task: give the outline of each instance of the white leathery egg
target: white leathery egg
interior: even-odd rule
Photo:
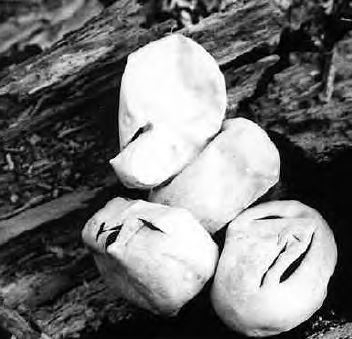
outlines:
[[[226,106],[226,91],[224,77],[213,57],[201,46],[194,41],[179,34],[174,34],[148,44],[130,55],[122,79],[120,92],[119,125],[120,146],[121,152],[110,162],[121,180],[126,186],[147,189],[157,186],[176,174],[190,162],[219,130],[224,117]],[[143,134],[149,134],[149,146],[145,145],[147,141]],[[149,174],[145,176],[141,173],[141,167]],[[148,156],[148,161],[140,155]],[[167,166],[164,157],[168,158]],[[154,137],[154,132],[159,134]]]
[[[212,303],[217,314],[229,327],[246,335],[260,337],[279,334],[280,332],[287,331],[306,320],[321,307],[326,295],[328,282],[333,273],[337,258],[337,250],[332,231],[318,212],[296,201],[275,201],[256,206],[247,210],[237,217],[229,226],[227,231],[225,245],[219,261],[211,292]]]
[[[203,287],[206,282],[213,276],[218,258],[218,248],[209,235],[194,217],[187,210],[150,203],[140,200],[130,201],[120,198],[115,198],[93,216],[87,223],[82,232],[83,240],[93,253],[99,270],[107,283],[119,297],[123,297],[138,306],[149,310],[154,313],[170,316],[177,314],[181,307],[193,298]]]
[[[151,201],[177,207],[188,208],[193,214],[209,232],[214,233],[234,218],[244,209],[260,197],[279,180],[280,160],[278,151],[265,132],[257,125],[249,120],[242,118],[225,120],[222,130],[206,147],[194,161],[189,165],[167,185],[153,190],[149,197]]]

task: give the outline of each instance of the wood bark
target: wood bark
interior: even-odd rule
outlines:
[[[79,31],[72,33],[45,53],[18,66],[3,75],[0,81],[0,116],[4,118],[1,126],[0,139],[4,143],[24,132],[36,130],[54,119],[61,119],[63,114],[73,108],[110,90],[117,92],[119,81],[123,72],[127,56],[139,47],[172,31],[174,23],[170,22],[158,25],[151,29],[142,29],[143,18],[139,12],[139,8],[134,2],[125,0],[117,2]],[[207,19],[199,25],[183,32],[202,44],[217,60],[223,66],[249,53],[254,49],[270,48],[278,42],[280,31],[280,14],[269,0],[264,1],[249,1],[244,7],[234,4],[232,9],[223,14],[219,14]]]
[[[349,172],[346,159],[351,149],[352,72],[348,62],[351,56],[351,38],[347,37],[340,45],[341,53],[337,65],[338,76],[333,101],[326,106],[316,102],[311,93],[317,84],[318,67],[311,63],[299,63],[281,68],[278,48],[285,18],[270,0],[236,2],[224,13],[215,14],[181,33],[191,37],[204,46],[216,59],[225,75],[228,92],[228,116],[243,116],[251,118],[276,135],[283,150],[284,183],[280,197],[300,198],[316,207],[330,207],[331,212],[326,213],[329,221],[336,223],[340,240],[346,238],[346,228],[351,219],[346,210],[349,187],[345,182]],[[156,319],[115,298],[100,279],[92,258],[81,242],[80,231],[89,217],[109,199],[124,192],[120,185],[110,183],[103,187],[69,195],[0,222],[0,294],[5,310],[16,312],[30,331],[54,338],[103,338],[114,337],[118,334],[138,334],[138,326],[143,328],[147,337],[167,337],[174,330],[181,335],[183,327],[188,326],[195,335],[220,332],[232,337],[217,321],[209,306],[199,309],[202,303],[189,306],[184,312],[191,320],[182,315],[174,321]],[[143,28],[143,18],[137,5],[129,0],[119,0],[79,30],[69,34],[47,51],[3,72],[0,79],[0,145],[9,146],[24,135],[50,128],[55,121],[65,119],[107,96],[114,96],[114,104],[108,114],[116,116],[119,84],[128,55],[138,48],[171,32],[175,23],[169,20],[150,29]],[[352,277],[351,271],[341,265],[336,285],[346,276]],[[297,148],[297,159],[286,162],[286,152],[296,152]],[[12,329],[3,319],[0,308],[0,325]],[[342,263],[349,262],[350,252],[342,257]],[[343,293],[338,295],[338,300],[348,300]],[[347,241],[341,241],[342,247],[348,248]],[[308,337],[300,332],[297,338]]]
[[[0,306],[0,326],[6,329],[9,333],[17,338],[26,339],[37,339],[40,337],[40,333],[37,333],[23,317],[15,311],[7,308],[3,306]]]
[[[0,80],[0,115],[3,119],[0,124],[0,139],[4,144],[28,132],[34,132],[62,118],[71,112],[77,113],[83,105],[90,100],[97,99],[107,93],[117,93],[120,79],[123,71],[127,56],[139,47],[172,31],[175,23],[167,22],[148,30],[142,27],[143,18],[137,5],[130,1],[118,1],[80,30],[69,35],[46,52],[19,65],[4,73]],[[205,47],[215,58],[225,72],[229,91],[229,115],[242,114],[237,109],[239,103],[248,98],[253,101],[252,95],[262,86],[264,81],[257,83],[263,72],[268,69],[268,60],[259,61],[270,54],[274,59],[285,20],[284,16],[269,0],[263,1],[248,1],[244,5],[235,3],[227,12],[211,16],[192,28],[183,30],[183,34],[190,36]],[[299,117],[308,114],[312,123],[318,115],[317,124],[330,119],[332,110],[333,119],[342,115],[344,121],[350,118],[349,81],[345,71],[349,72],[346,61],[340,61],[340,80],[337,87],[338,97],[331,105],[315,105],[310,109],[308,100],[302,95],[317,85],[317,69],[303,65],[294,68],[278,77],[278,84],[275,90],[284,84],[287,92],[281,95],[285,98],[288,92],[290,102],[283,102],[270,112],[261,112],[262,120],[273,121],[273,117],[280,116],[279,121],[285,120],[284,126],[296,129]],[[333,127],[328,123],[329,134],[335,134],[335,138],[325,137],[324,133],[317,139],[313,137],[307,143],[298,143],[312,151],[311,155],[319,160],[330,159],[336,148],[350,145],[350,136],[336,134],[336,127],[340,130],[345,129],[345,124]],[[298,114],[287,117],[287,109]],[[303,130],[303,138],[298,136],[297,141],[308,139]],[[276,131],[287,132],[279,126],[275,126]],[[264,122],[264,127],[273,126]],[[297,88],[296,92],[292,92],[292,87]]]

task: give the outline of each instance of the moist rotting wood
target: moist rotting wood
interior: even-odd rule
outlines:
[[[87,207],[89,200],[92,200],[96,196],[99,191],[98,189],[94,190],[85,190],[65,195],[57,199],[30,209],[20,214],[16,217],[6,220],[0,221],[0,246],[24,232],[32,230],[44,224],[52,221],[56,219],[59,219],[71,212]]]
[[[0,305],[0,329],[2,329],[6,332],[1,334],[10,334],[16,338],[27,339],[40,339],[41,334],[34,330],[30,324],[16,311]]]
[[[5,76],[0,83],[0,92],[4,93],[0,99],[0,103],[12,107],[7,113],[15,119],[15,123],[10,129],[4,128],[0,134],[4,141],[15,139],[20,133],[31,132],[49,125],[54,121],[70,114],[77,114],[77,106],[86,104],[94,97],[98,97],[104,93],[117,93],[119,80],[128,54],[140,46],[169,32],[173,23],[167,22],[147,31],[137,25],[141,19],[138,8],[128,4],[125,8],[121,2],[117,2],[101,16],[92,21],[88,26],[70,35],[51,50],[35,59],[29,64],[19,65],[9,76]],[[237,8],[235,3],[227,13],[214,14],[194,27],[180,31],[199,42],[213,54],[225,72],[229,93],[229,115],[246,115],[260,123],[265,120],[264,127],[269,128],[278,121],[274,130],[287,134],[286,128],[299,128],[299,124],[287,114],[287,109],[297,111],[297,117],[304,117],[307,113],[319,116],[322,109],[324,115],[329,112],[328,105],[322,106],[313,102],[308,94],[305,99],[303,91],[309,92],[317,83],[318,68],[309,64],[295,65],[273,76],[273,81],[265,85],[277,92],[282,84],[286,90],[282,95],[264,95],[257,100],[256,96],[258,91],[265,94],[266,88],[260,89],[259,79],[279,58],[275,55],[263,59],[259,58],[275,51],[280,35],[282,18],[267,1],[255,2],[248,1],[244,8]],[[336,129],[337,124],[331,124],[328,116],[329,138],[321,135],[320,140],[310,136],[310,127],[304,124],[301,129],[306,131],[305,135],[292,140],[308,150],[318,160],[330,159],[336,148],[342,148],[349,144],[349,136],[340,134],[344,127]],[[341,75],[337,80],[334,103],[338,103],[340,108],[333,111],[343,115],[348,114],[350,93],[348,79],[341,82]],[[21,111],[27,99],[29,100],[27,110],[35,110],[16,124],[16,114]],[[50,71],[51,60],[56,62],[54,76],[47,81]],[[237,109],[238,104],[251,97],[249,107]],[[126,24],[116,18],[112,9],[121,11],[121,18],[126,17]],[[65,65],[71,57],[74,61],[72,66],[59,68],[60,62]],[[314,119],[311,125],[319,126],[323,119]],[[42,66],[38,80],[31,77]],[[118,29],[122,27],[126,36],[119,38]],[[275,109],[270,112],[261,105],[269,107],[273,102]],[[66,45],[69,42],[82,48],[71,48]],[[60,53],[67,55],[60,61],[56,60]],[[284,121],[285,128],[278,127],[280,121]],[[137,39],[130,38],[133,31],[137,35]],[[98,27],[98,32],[94,35],[91,30]],[[348,63],[340,61],[338,67]],[[261,16],[259,20],[256,16],[260,10]],[[345,39],[342,43],[348,46]],[[86,58],[81,55],[87,52]],[[310,72],[316,73],[310,77]],[[277,100],[282,100],[278,106]],[[99,32],[104,27],[105,31]]]
[[[52,333],[54,338],[66,337],[67,333],[75,335],[91,325],[94,319],[95,324],[108,315],[108,309],[121,310],[119,317],[123,318],[125,313],[124,303],[115,304],[115,298],[106,289],[104,284],[100,282],[98,288],[94,282],[89,283],[98,276],[92,257],[84,247],[81,240],[80,234],[82,226],[95,210],[96,206],[103,204],[108,199],[106,191],[105,195],[84,210],[74,212],[62,218],[44,225],[31,231],[26,232],[5,244],[0,249],[0,293],[4,306],[13,311],[26,309],[47,335],[55,321],[62,331],[55,329]],[[45,313],[46,309],[60,302],[58,313],[52,311]],[[88,304],[94,302],[99,303],[99,307],[92,307],[96,310],[93,315],[88,311],[93,308]],[[80,297],[77,301],[72,295],[77,288],[80,292]],[[84,299],[91,295],[92,299]],[[48,324],[44,321],[49,317]],[[40,316],[35,316],[36,311]]]
[[[108,289],[100,277],[95,279],[87,281],[65,293],[62,297],[57,299],[53,302],[34,309],[32,314],[39,324],[52,339],[79,337],[87,338],[92,337],[94,333],[98,333],[103,330],[104,326],[114,324],[115,328],[115,335],[122,332],[118,328],[128,327],[132,319],[144,319],[139,315],[139,311],[124,301],[116,299],[116,296]]]
[[[54,220],[47,219],[45,223],[39,223],[35,228],[26,231],[9,240],[0,247],[0,295],[3,304],[10,309],[17,310],[27,309],[33,316],[33,320],[38,323],[43,331],[54,338],[65,338],[69,333],[75,336],[89,329],[92,331],[112,317],[119,320],[130,316],[125,302],[117,302],[113,294],[107,290],[103,283],[99,281],[99,291],[96,290],[98,273],[91,255],[83,245],[81,238],[82,227],[96,210],[117,194],[123,194],[123,190],[117,185],[105,187],[94,193],[87,203],[81,204],[79,209],[75,209],[68,214],[59,213]],[[54,310],[45,312],[54,305],[59,305],[56,314]],[[59,328],[51,331],[54,321]],[[41,205],[41,210],[45,216],[45,208]],[[100,307],[90,305],[90,303],[98,303]],[[133,191],[127,195],[134,197]],[[38,317],[33,314],[39,313]]]
[[[235,117],[242,109],[242,103],[255,95],[258,87],[258,82],[264,74],[268,68],[272,67],[278,61],[279,57],[276,54],[271,56],[265,57],[247,65],[244,65],[238,68],[227,68],[224,72],[226,82],[228,103],[227,108],[227,117]]]
[[[337,324],[331,324],[330,328],[326,331],[327,330],[322,330],[309,336],[308,339],[346,339],[351,337],[352,329],[352,323],[350,322],[345,322],[347,323]]]
[[[7,66],[19,63],[33,55],[39,54],[43,50],[51,46],[68,32],[76,29],[80,27],[91,18],[100,13],[103,7],[98,0],[64,0],[58,1],[52,0],[40,1],[23,1],[2,1],[0,5],[0,71]]]
[[[64,289],[68,289],[80,283],[85,279],[96,273],[87,250],[83,246],[80,233],[84,224],[98,207],[103,205],[114,193],[117,187],[105,187],[105,189],[95,190],[91,192],[85,192],[85,198],[78,201],[72,201],[77,195],[71,195],[38,207],[22,216],[15,217],[16,221],[10,220],[3,224],[3,228],[15,227],[17,236],[6,239],[0,248],[0,294],[3,298],[5,304],[14,307],[26,303],[34,305],[44,303]],[[61,203],[69,201],[69,205]],[[30,218],[34,214],[37,218]]]
[[[46,202],[68,193],[76,192],[80,190],[102,186],[108,177],[114,178],[108,159],[116,155],[117,149],[116,143],[117,136],[115,119],[107,119],[105,111],[109,110],[110,104],[103,99],[103,103],[98,103],[94,105],[89,105],[89,109],[85,109],[84,115],[77,115],[68,120],[60,121],[49,128],[14,141],[9,145],[0,148],[0,168],[4,171],[0,175],[0,220],[8,219],[24,209],[38,205],[39,201]],[[7,161],[9,157],[11,164]]]
[[[121,0],[110,7],[80,30],[70,34],[46,52],[15,67],[0,80],[0,107],[6,107],[0,111],[0,116],[8,116],[8,125],[0,133],[0,140],[6,142],[27,131],[32,131],[53,118],[57,118],[90,99],[95,98],[113,88],[117,89],[128,54],[150,41],[157,39],[172,31],[173,22],[166,22],[147,30],[140,27],[142,19],[138,6],[131,1]],[[276,45],[280,32],[279,13],[269,0],[254,1],[250,0],[241,8],[235,4],[227,12],[213,15],[203,21],[199,25],[180,31],[186,35],[190,36],[201,44],[216,58],[220,65],[235,59],[259,46]],[[23,120],[17,122],[17,118],[25,110],[29,112]]]
[[[318,163],[332,161],[340,153],[352,148],[352,136],[351,131],[352,115],[351,104],[352,84],[350,80],[351,72],[349,68],[349,59],[352,54],[346,49],[341,55],[336,67],[337,71],[334,96],[329,104],[321,104],[314,99],[314,89],[317,83],[316,78],[318,71],[316,66],[306,63],[293,65],[274,76],[273,82],[268,85],[268,94],[252,101],[246,110],[238,110],[239,114],[249,117],[257,122],[266,129],[277,132],[285,136],[294,144],[302,148],[307,156]],[[348,37],[344,42],[351,41]]]
[[[228,116],[244,115],[251,118],[267,129],[271,129],[309,157],[309,166],[299,159],[291,164],[291,171],[287,177],[289,184],[283,195],[301,199],[328,215],[331,226],[335,229],[342,249],[341,260],[337,281],[330,291],[342,309],[342,301],[351,304],[346,282],[351,282],[349,231],[351,220],[349,214],[348,157],[351,146],[350,130],[351,94],[351,73],[349,60],[352,54],[351,41],[347,38],[341,42],[342,56],[337,65],[338,73],[333,101],[328,105],[320,105],[304,94],[316,85],[318,68],[308,62],[296,63],[275,75],[268,85],[268,92],[257,98],[253,98],[245,110],[237,109],[238,102],[254,94],[258,80],[268,67],[277,61],[278,56],[263,58],[274,50],[280,33],[280,15],[272,12],[269,1],[248,1],[245,8],[233,6],[228,13],[215,14],[191,29],[181,31],[204,45],[216,58],[225,74],[229,96]],[[0,292],[9,306],[19,308],[27,304],[34,319],[47,334],[56,339],[76,337],[91,338],[106,338],[103,333],[113,335],[131,333],[131,327],[143,326],[138,312],[126,303],[115,298],[99,277],[91,257],[81,243],[80,230],[91,215],[108,200],[107,196],[93,201],[80,212],[75,211],[68,216],[52,221],[14,238],[0,248]],[[12,118],[0,123],[1,135],[8,148],[25,132],[30,134],[46,126],[50,130],[53,120],[66,118],[71,114],[81,114],[95,99],[103,101],[103,96],[117,96],[119,80],[129,53],[148,42],[166,34],[172,30],[173,22],[166,22],[147,31],[139,27],[140,15],[132,1],[119,1],[79,31],[71,34],[44,53],[4,73],[1,80],[0,117]],[[163,320],[154,321],[150,337],[157,336],[155,328],[168,327]],[[193,325],[199,333],[204,321],[197,316]],[[117,99],[109,109],[108,114],[117,114]],[[38,71],[44,72],[38,79],[25,77]],[[215,327],[213,318],[208,327],[224,332],[224,327]],[[23,120],[17,121],[27,108],[29,116]],[[82,160],[91,155],[89,150],[79,156]],[[55,64],[55,76],[50,77],[51,64]],[[261,18],[255,19],[256,8],[260,8]],[[94,110],[87,113],[93,116],[102,113]],[[7,133],[8,121],[15,125]],[[122,191],[119,187],[113,194],[120,195]],[[295,338],[308,337],[300,332]],[[75,61],[71,66],[68,62],[72,56]],[[344,161],[335,161],[341,155]],[[55,133],[55,139],[59,143],[60,139]],[[319,315],[308,324],[316,322]],[[233,337],[233,333],[228,333],[228,338]],[[60,62],[65,66],[60,70]]]

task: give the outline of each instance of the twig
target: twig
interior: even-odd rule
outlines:
[[[45,197],[44,195],[40,195],[32,198],[22,206],[12,211],[7,213],[0,216],[0,221],[10,219],[10,218],[19,214],[24,211],[41,203],[44,201]]]
[[[77,132],[90,126],[92,125],[88,123],[87,123],[80,126],[75,127],[66,129],[63,130],[58,133],[58,138],[63,138],[73,133]]]

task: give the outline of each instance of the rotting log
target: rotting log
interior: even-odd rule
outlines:
[[[97,0],[52,1],[42,1],[3,1],[0,5],[0,71],[9,64],[17,63],[25,58],[26,54],[33,55],[38,53],[42,50],[47,48],[62,38],[64,34],[80,27],[91,18],[98,14],[103,8],[102,4]]]
[[[99,277],[92,257],[82,243],[80,234],[83,225],[96,210],[117,194],[134,197],[136,192],[121,187],[114,178],[107,178],[104,185],[98,188],[86,189],[76,193],[71,193],[26,211],[17,216],[1,222],[0,267],[0,302],[5,312],[0,313],[0,327],[13,334],[23,333],[23,338],[39,338],[38,333],[44,338],[57,338],[76,337],[84,333],[92,334],[105,323],[124,324],[140,314],[123,300],[118,301],[106,287]],[[22,327],[14,333],[15,319]],[[35,337],[27,337],[30,333]],[[18,314],[18,319],[14,316]]]
[[[17,338],[30,339],[36,339],[40,338],[40,333],[36,332],[21,315],[17,312],[4,306],[0,306],[0,328],[6,328],[9,334]]]
[[[62,115],[90,99],[94,99],[112,89],[117,89],[128,55],[139,47],[159,38],[173,30],[173,22],[166,22],[149,29],[140,27],[144,20],[137,5],[132,1],[120,0],[104,11],[81,29],[70,34],[46,52],[15,67],[4,73],[0,81],[0,116],[3,120],[0,126],[0,141],[6,142],[27,131],[33,131],[47,124],[54,119],[61,119]],[[234,3],[228,11],[211,16],[192,28],[183,32],[203,45],[216,59],[223,66],[238,59],[238,64],[245,63],[245,56],[259,49],[274,49],[278,42],[281,29],[280,23],[281,14],[270,0],[253,1],[249,0],[243,7]]]
[[[320,69],[310,64],[294,65],[275,75],[273,83],[268,86],[267,95],[252,101],[247,111],[241,112],[255,120],[265,129],[277,132],[285,136],[295,145],[304,150],[306,156],[319,163],[333,161],[338,155],[352,148],[352,133],[351,129],[352,117],[352,90],[350,60],[351,54],[342,54],[339,61],[336,65],[337,79],[335,86],[334,96],[329,104],[322,104],[314,100],[310,94],[317,83],[316,78]],[[352,38],[348,38],[342,43],[352,45]]]
[[[278,60],[275,50],[281,33],[280,15],[269,1],[247,1],[244,7],[234,4],[228,12],[213,15],[192,28],[182,31],[205,46],[216,58],[225,74],[229,99],[228,116],[243,115],[252,118],[268,129],[278,133],[308,154],[314,160],[324,160],[324,164],[310,167],[302,161],[291,164],[291,171],[297,173],[292,185],[301,185],[301,191],[292,196],[307,201],[320,210],[328,205],[333,212],[325,212],[337,233],[342,248],[348,249],[350,217],[346,210],[350,190],[345,181],[350,172],[340,170],[347,162],[347,154],[343,155],[342,166],[335,162],[335,154],[351,150],[350,124],[352,75],[348,67],[349,51],[344,54],[338,64],[338,74],[335,95],[331,104],[322,106],[303,95],[316,85],[317,68],[309,64],[294,65],[273,75],[273,82],[268,85],[267,94],[256,98],[259,80]],[[15,231],[0,248],[0,294],[6,307],[29,319],[26,323],[36,332],[41,332],[54,339],[75,337],[94,338],[105,338],[132,333],[137,334],[136,327],[143,327],[148,337],[164,337],[172,330],[187,328],[182,317],[174,323],[151,319],[120,300],[116,300],[98,277],[93,260],[81,243],[80,230],[89,217],[112,196],[121,195],[122,187],[105,188],[96,196],[93,188],[91,201],[71,209],[65,206],[59,214],[52,215],[39,205],[44,218],[33,224],[26,222],[23,214],[6,221]],[[127,55],[137,48],[170,32],[174,23],[165,22],[148,31],[139,25],[143,20],[133,2],[120,0],[78,31],[70,34],[46,52],[4,73],[0,81],[0,130],[1,143],[9,143],[27,132],[31,133],[51,124],[55,119],[63,119],[69,112],[107,93],[116,93]],[[211,321],[205,321],[202,313],[192,326],[204,326],[201,332],[194,328],[195,334],[207,334],[210,325],[215,336],[219,330],[230,338],[233,334],[229,334],[209,315]],[[346,269],[351,253],[345,252],[339,272],[335,290],[341,289],[341,282],[352,282],[351,270]],[[342,293],[337,300],[350,300]],[[68,197],[50,204],[65,202]],[[342,44],[351,44],[348,37]],[[248,99],[245,106],[237,104]],[[117,109],[114,105],[112,114],[116,114]]]
[[[86,190],[88,189],[65,195],[55,200],[42,204],[37,207],[31,208],[15,217],[6,220],[0,221],[0,246],[24,232],[32,230],[41,225],[54,220],[59,219],[63,216],[71,212],[85,207],[89,201],[93,199],[99,191],[99,189]]]
[[[119,84],[127,56],[136,49],[171,32],[174,28],[174,23],[170,21],[159,24],[148,30],[142,27],[144,20],[139,7],[132,1],[120,0],[79,30],[70,34],[46,52],[4,72],[0,80],[0,142],[5,144],[27,133],[31,133],[51,124],[73,111],[77,114],[87,102],[94,99],[98,101],[103,95],[118,93]],[[193,27],[180,31],[201,44],[215,57],[225,74],[229,93],[229,115],[246,114],[247,109],[238,109],[238,104],[249,99],[252,103],[262,82],[258,81],[271,67],[275,72],[275,61],[279,58],[275,54],[284,22],[283,14],[269,0],[234,3],[226,12],[213,15]],[[317,85],[317,67],[298,65],[277,75],[277,85],[272,86],[274,92],[283,85],[284,95],[272,98],[271,102],[259,107],[261,117],[254,117],[266,127],[287,134],[287,129],[296,129],[301,124],[299,120],[308,115],[310,121],[328,129],[328,134],[335,134],[333,140],[322,132],[319,138],[309,135],[309,126],[303,124],[302,134],[291,140],[307,149],[310,154],[318,160],[328,160],[335,153],[336,147],[342,148],[350,145],[350,137],[336,132],[336,124],[330,124],[329,120],[341,117],[344,121],[350,120],[350,80],[345,75],[348,63],[347,59],[338,63],[338,71],[341,76],[337,78],[338,96],[330,105],[314,105],[311,109],[305,98],[299,97],[304,91],[308,92]],[[264,109],[272,104],[276,107],[269,111]],[[302,87],[297,91],[292,93],[292,88]],[[345,128],[345,124],[337,129],[341,130]],[[351,41],[347,39],[343,44],[347,44]]]
[[[0,325],[13,335],[13,322],[6,315],[21,314],[25,320],[23,330],[29,333],[43,333],[51,338],[62,338],[71,335],[76,336],[83,331],[97,329],[103,320],[111,309],[120,311],[117,317],[122,318],[129,315],[126,304],[122,301],[115,306],[115,299],[100,281],[92,258],[82,244],[80,234],[82,226],[88,219],[97,206],[102,205],[110,196],[112,187],[108,186],[99,190],[85,191],[85,197],[78,193],[80,200],[71,201],[78,196],[73,193],[23,213],[24,215],[9,220],[7,225],[3,223],[2,228],[14,227],[18,237],[9,240],[0,246],[0,288],[1,302],[7,312],[2,318],[0,313]],[[31,218],[31,213],[37,217]],[[71,206],[67,205],[69,201]]]
[[[309,337],[308,339],[341,339],[348,338],[351,336],[352,330],[352,323],[347,323],[336,326],[330,326],[332,327],[328,330],[329,331],[316,333]]]

